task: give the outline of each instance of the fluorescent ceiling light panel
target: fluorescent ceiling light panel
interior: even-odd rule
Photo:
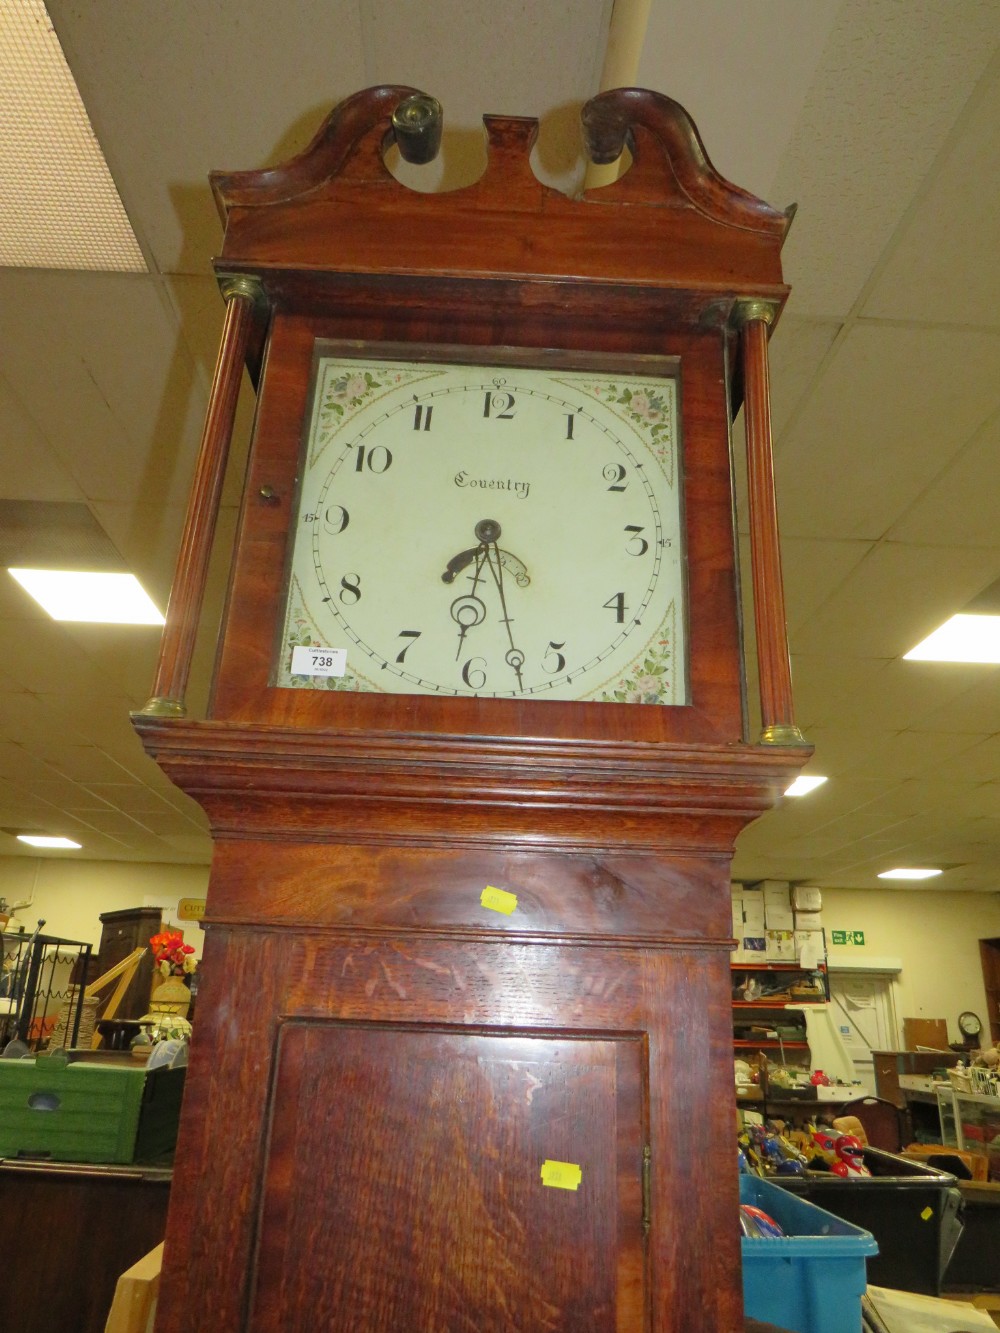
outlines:
[[[11,568],[9,572],[25,589],[55,620],[98,623],[163,625],[164,619],[133,574]]]
[[[878,878],[883,879],[918,880],[932,878],[942,873],[942,869],[934,868],[909,868],[901,867],[879,873]]]
[[[38,835],[23,835],[17,835],[17,840],[35,847],[59,849],[81,849],[82,845],[70,839],[60,836]]]
[[[0,212],[0,266],[135,272],[147,272],[147,267],[43,0],[0,0]]]
[[[827,777],[819,775],[800,775],[785,791],[784,796],[802,797],[827,782]]]
[[[953,616],[919,644],[903,656],[908,660],[944,661],[989,664],[1000,664],[1000,616],[981,614],[958,614]]]

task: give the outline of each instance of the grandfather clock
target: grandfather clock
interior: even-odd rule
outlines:
[[[219,363],[152,699],[135,722],[147,751],[209,814],[215,842],[206,920],[206,966],[175,1177],[157,1329],[185,1331],[200,1308],[220,1330],[587,1330],[703,1333],[742,1329],[728,976],[730,863],[735,835],[774,802],[809,753],[792,720],[770,462],[766,335],[786,296],[778,254],[789,220],[716,174],[685,111],[666,97],[635,89],[601,94],[583,109],[584,139],[595,162],[633,156],[619,182],[574,201],[540,185],[529,166],[535,121],[488,116],[486,173],[470,188],[428,196],[399,185],[382,160],[393,141],[413,161],[436,153],[441,107],[413,89],[381,86],[341,102],[303,155],[274,169],[212,176],[226,234],[217,272],[228,306]],[[184,691],[238,384],[244,363],[258,382],[258,408],[209,717],[187,719]],[[740,399],[746,403],[762,735],[746,736],[728,427]]]

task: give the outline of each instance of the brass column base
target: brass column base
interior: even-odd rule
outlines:
[[[183,717],[187,716],[184,702],[156,696],[150,698],[135,716],[174,717]]]
[[[778,723],[764,728],[759,737],[759,744],[763,745],[798,746],[806,746],[810,744],[805,738],[799,728],[793,724]]]

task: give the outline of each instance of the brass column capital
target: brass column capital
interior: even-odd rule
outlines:
[[[268,299],[260,279],[252,275],[246,274],[219,274],[218,279],[220,291],[227,302],[237,296],[249,298],[254,303],[255,307],[266,309],[268,305]]]
[[[770,327],[774,324],[780,307],[778,302],[761,298],[738,298],[734,304],[731,316],[731,324],[738,329],[742,329],[749,323],[753,321],[760,321]]]

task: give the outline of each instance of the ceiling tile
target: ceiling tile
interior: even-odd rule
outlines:
[[[817,726],[810,729],[808,738],[815,748],[814,756],[809,765],[810,770],[832,778],[862,767],[874,751],[880,746],[888,742],[895,733],[889,729],[882,729],[873,724],[858,728],[850,728],[839,724],[832,726]]]
[[[206,395],[177,328],[175,313],[153,277],[0,270],[0,337],[5,345],[4,376],[21,403],[30,403],[32,415],[48,444],[87,499],[124,500],[167,505],[185,504],[204,417]]]
[[[60,460],[38,424],[31,416],[7,381],[0,377],[0,475],[4,477],[3,492],[6,499],[74,502],[82,499],[82,493],[69,468]]]
[[[947,140],[952,126],[1000,44],[1000,33],[994,0],[965,0],[959,10],[945,0],[922,0],[916,22],[912,6],[888,0],[845,0],[838,10],[823,56],[775,179],[774,198],[798,200],[800,210],[785,247],[785,270],[796,291],[796,314],[843,316],[854,306],[870,272],[893,235],[900,213],[908,206]],[[836,262],[816,263],[820,254],[836,257]]]
[[[945,771],[945,765],[960,755],[969,756],[987,742],[976,746],[971,737],[964,735],[950,735],[904,731],[891,736],[874,748],[864,762],[865,775],[869,777],[894,781],[920,776],[932,771],[940,775]]]
[[[950,757],[944,756],[937,770],[937,776],[942,781],[952,780],[966,782],[992,782],[1000,773],[1000,735],[995,735],[968,747],[957,748]],[[969,737],[960,738],[956,736],[946,738],[934,733],[908,733],[915,737],[932,738],[939,742],[946,740],[955,742]]]
[[[866,722],[872,716],[868,709],[871,694],[886,666],[885,659],[836,657],[824,654],[806,655],[796,653],[792,659],[792,682],[796,716],[809,739],[813,727],[833,722],[843,726],[857,726]],[[887,730],[896,728],[899,723],[885,718],[883,724]]]
[[[208,171],[249,169],[280,162],[306,146],[335,102],[373,81],[362,42],[357,0],[300,0],[282,8],[280,24],[271,5],[227,2],[205,6],[200,0],[138,0],[116,7],[112,23],[101,6],[80,5],[73,0],[48,0],[49,11],[132,223],[161,271],[205,273],[221,242],[221,229],[207,183]]]
[[[960,697],[980,681],[983,668],[974,665],[913,662],[903,660],[820,658],[797,655],[793,663],[793,679],[797,711],[802,718],[816,717],[818,721],[856,727],[876,716],[886,729],[902,730],[927,713],[936,711],[947,700]],[[973,728],[988,735],[988,727]],[[999,709],[993,720],[1000,726]]]
[[[881,538],[1000,405],[1000,336],[962,330],[912,329],[858,323],[844,338],[825,366],[822,378],[783,440],[775,458],[782,532],[787,536]],[[929,545],[936,540],[933,529],[921,539]]]
[[[888,534],[893,541],[925,541],[955,546],[972,545],[999,547],[1000,539],[997,517],[996,493],[988,481],[994,474],[1000,454],[1000,413],[996,413],[901,515]]]
[[[698,5],[651,5],[647,33],[636,81],[639,86],[657,89],[679,101],[694,118],[712,162],[725,178],[782,208],[793,200],[775,193],[775,175],[817,73],[841,0],[813,0],[805,7],[797,0],[773,0],[765,6],[732,5],[731,0],[699,0]],[[782,51],[782,79],[746,79],[747,69],[767,69],[778,50]],[[701,73],[709,65],[718,77],[709,87]]]
[[[783,537],[781,543],[783,578],[787,623],[790,630],[798,626],[819,609],[824,603],[860,564],[873,548],[873,543],[864,540],[852,541],[817,540],[798,537]]]
[[[943,621],[995,580],[1000,569],[997,554],[975,548],[960,549],[883,543],[874,548],[822,607],[791,634],[793,653],[814,654],[850,651],[860,657],[894,658],[909,651]]]
[[[988,71],[940,159],[924,191],[898,235],[890,255],[864,305],[864,314],[882,318],[995,326],[1000,308],[1000,267],[996,262],[1000,241],[1000,70]]]
[[[773,439],[778,443],[828,355],[842,327],[840,322],[813,320],[796,317],[794,313],[785,312],[769,344],[769,366],[771,378],[771,414]],[[794,303],[794,292],[790,302]]]
[[[952,698],[940,707],[916,715],[911,727],[916,730],[992,734],[1000,730],[1000,667],[981,666],[975,682],[968,690]],[[914,662],[905,664],[912,666],[936,666],[940,672],[950,674],[954,669],[965,670],[958,664],[927,664]]]

